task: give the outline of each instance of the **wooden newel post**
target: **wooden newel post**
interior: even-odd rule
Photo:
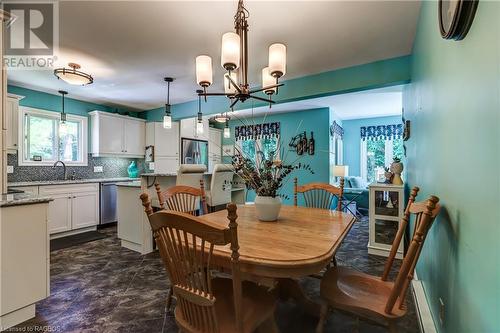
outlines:
[[[241,279],[239,267],[239,248],[237,232],[237,212],[236,214],[237,206],[233,203],[229,203],[227,206],[229,224],[229,228],[231,240],[231,263],[233,279],[234,300],[235,310],[235,316],[238,332],[243,332],[243,321],[241,304],[242,298],[242,294]]]
[[[297,206],[298,204],[297,196],[298,188],[298,180],[296,176],[294,179],[294,206]]]

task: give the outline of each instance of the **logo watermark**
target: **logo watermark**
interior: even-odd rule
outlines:
[[[8,23],[4,36],[4,65],[10,70],[28,70],[32,69],[41,70],[45,69],[52,70],[56,59],[56,53],[58,49],[59,32],[58,29],[58,3],[54,1],[4,1],[2,5],[2,9],[10,14],[11,18]]]

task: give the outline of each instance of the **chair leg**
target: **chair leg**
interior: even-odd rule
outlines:
[[[335,255],[332,257],[332,263],[335,268],[337,265],[337,261]]]
[[[328,303],[325,301],[324,300],[321,304],[320,314],[320,318],[316,328],[316,333],[323,333],[325,322],[326,324],[326,321],[329,309]]]
[[[353,329],[353,333],[359,333],[359,317],[356,316],[355,319],[355,324]]]
[[[166,307],[167,311],[170,311],[172,300],[173,292],[173,288],[174,287],[170,286],[167,296]]]

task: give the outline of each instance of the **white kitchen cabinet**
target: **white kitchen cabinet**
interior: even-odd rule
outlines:
[[[176,173],[179,167],[179,150],[180,146],[179,141],[179,122],[172,122],[172,129],[164,129],[162,123],[156,122],[147,123],[146,132],[146,145],[154,145],[154,173]]]
[[[176,174],[178,170],[179,166],[179,157],[177,156],[157,156],[154,163],[155,169],[154,168],[155,173],[168,174]]]
[[[39,187],[39,194],[49,196],[54,199],[49,205],[49,231],[51,235],[60,234],[55,237],[63,236],[78,229],[94,227],[99,223],[99,187],[97,183],[89,184],[54,185],[42,186]]]
[[[49,205],[49,212],[48,216],[49,222],[49,233],[52,234],[72,230],[71,217],[71,197],[69,193],[64,193],[62,194],[53,194],[50,196],[54,199]]]
[[[202,134],[198,134],[196,130],[197,119],[196,117],[184,119],[180,120],[180,134],[181,138],[186,138],[209,141],[209,117],[205,115],[202,119],[204,130]]]
[[[4,128],[6,133],[6,138],[5,136],[6,144],[6,148],[9,152],[13,152],[17,151],[18,147],[18,130],[19,104],[19,100],[24,97],[16,95],[9,94],[6,100],[6,108]]]
[[[212,172],[215,164],[220,164],[222,160],[222,152],[221,148],[222,142],[222,131],[218,129],[214,128],[209,128],[209,144],[208,148],[209,158],[208,172]]]
[[[35,317],[35,311],[36,303],[50,295],[50,246],[48,232],[48,202],[5,207],[0,208],[0,326],[3,330]]]
[[[136,157],[144,157],[145,151],[145,120],[131,117],[112,114],[100,111],[94,111],[89,113],[91,116],[91,138],[92,146],[91,151],[94,156],[113,156]]]
[[[86,227],[93,226],[97,225],[99,221],[99,197],[98,192],[89,192],[87,193],[80,193],[73,196],[71,202],[71,225],[72,229],[78,229]]]
[[[154,145],[154,152],[155,156],[178,156],[180,144],[179,143],[179,122],[172,122],[172,129],[164,129],[162,123],[158,122],[151,122],[147,124],[146,130],[147,132],[147,140],[146,145]]]

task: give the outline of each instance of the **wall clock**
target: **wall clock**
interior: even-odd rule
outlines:
[[[439,24],[441,35],[444,39],[462,40],[467,34],[473,21],[479,0],[439,0],[438,5]]]

